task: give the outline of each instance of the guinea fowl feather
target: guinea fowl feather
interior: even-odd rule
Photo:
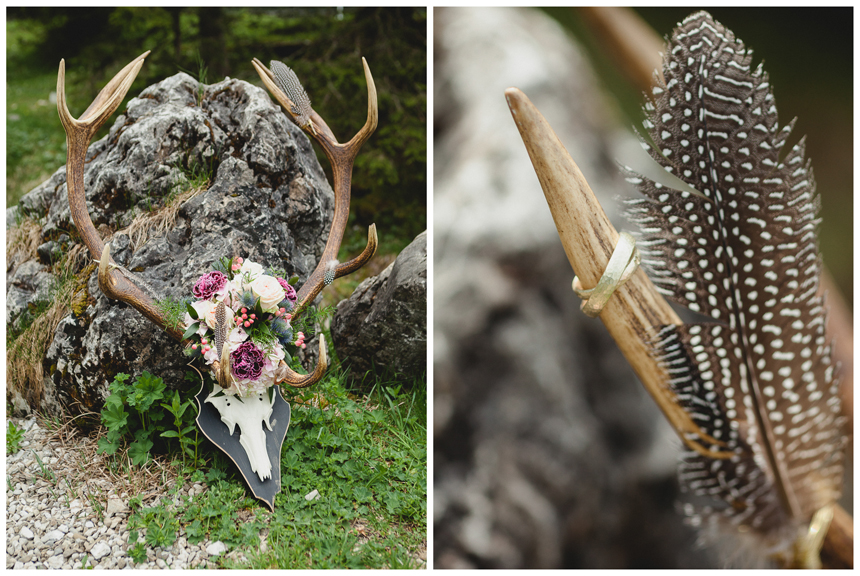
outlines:
[[[292,112],[296,118],[290,117],[301,129],[310,124],[310,115],[312,111],[311,103],[310,99],[293,70],[281,62],[274,60],[270,62],[270,67],[276,84],[293,103]]]
[[[838,499],[842,481],[844,436],[837,376],[825,330],[825,307],[818,293],[821,265],[816,236],[819,202],[803,138],[780,158],[794,122],[780,128],[771,85],[761,66],[751,69],[752,51],[705,11],[686,18],[674,32],[663,60],[663,71],[645,107],[645,127],[652,142],[641,141],[652,158],[687,185],[678,191],[625,168],[626,175],[644,197],[629,201],[628,217],[641,227],[638,245],[650,277],[664,296],[712,319],[708,322],[664,327],[654,341],[655,352],[671,375],[670,385],[684,409],[705,433],[720,442],[709,447],[716,454],[730,452],[731,457],[711,458],[687,449],[682,458],[680,477],[682,487],[698,499],[685,505],[691,524],[756,534],[768,554],[784,553],[807,528],[814,512]]]
[[[219,302],[216,308],[215,345],[219,360],[221,359],[224,345],[227,341],[229,330],[226,315],[226,307],[224,302]]]

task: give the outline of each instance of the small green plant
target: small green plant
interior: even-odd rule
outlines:
[[[186,537],[189,543],[193,545],[197,544],[205,539],[206,532],[202,525],[200,519],[195,519],[191,524],[185,527]]]
[[[125,382],[130,378],[127,374],[117,374],[110,386],[111,393],[102,410],[102,421],[108,431],[106,437],[99,440],[98,449],[100,453],[114,454],[121,445],[123,438],[134,437],[129,446],[129,455],[135,465],[140,465],[148,459],[149,451],[152,447],[153,426],[162,416],[160,410],[149,410],[156,401],[162,399],[165,386],[162,379],[156,377],[145,371],[131,386]],[[130,422],[129,418],[134,415],[125,409],[134,407],[137,418],[137,423]]]
[[[195,467],[198,462],[198,447],[200,442],[194,422],[195,414],[187,409],[194,404],[191,400],[182,403],[178,392],[174,391],[169,403],[158,402],[165,398],[166,386],[162,379],[145,371],[134,383],[129,383],[129,374],[118,373],[110,385],[110,393],[101,412],[101,419],[108,432],[98,443],[99,453],[114,454],[124,443],[128,441],[128,454],[134,465],[141,465],[148,460],[157,442],[161,444],[160,449],[167,451],[166,439],[175,438],[178,442],[178,448],[185,464],[187,456],[192,456]],[[172,413],[174,430],[170,429],[167,413]]]
[[[137,494],[129,498],[128,505],[131,510],[136,510],[142,506],[142,499],[141,495]]]
[[[14,422],[9,421],[7,427],[6,446],[7,454],[13,454],[19,451],[20,447],[19,445],[24,435],[24,431],[15,426]]]
[[[207,76],[208,68],[205,64],[199,52],[196,54],[197,59],[198,71],[197,76],[198,84],[197,105],[198,107],[202,106],[202,102],[204,97],[207,80]]]
[[[164,403],[160,405],[174,416],[174,425],[177,430],[168,430],[161,433],[161,437],[166,438],[176,438],[179,442],[183,460],[183,465],[186,465],[186,456],[190,456],[195,463],[198,459],[198,455],[197,450],[200,443],[198,428],[195,422],[188,423],[188,419],[183,417],[187,410],[194,403],[190,399],[183,403],[181,402],[178,391],[174,391],[174,395],[170,404]],[[194,433],[193,439],[190,435]]]
[[[145,529],[145,544],[151,547],[160,547],[169,548],[176,540],[180,522],[172,509],[160,504],[153,507],[141,508],[133,513],[129,519],[129,543],[137,542],[140,529]],[[136,563],[144,561],[146,556],[143,543],[136,543],[134,547],[129,549],[129,554]]]
[[[129,556],[135,564],[144,563],[147,559],[146,550],[142,542],[137,542],[138,533],[136,529],[130,532],[130,540],[135,542],[134,546],[129,548],[128,551]]]
[[[91,493],[87,493],[87,500],[89,501],[90,505],[95,512],[98,519],[100,523],[104,521],[104,508],[99,499],[96,495],[90,492]]]

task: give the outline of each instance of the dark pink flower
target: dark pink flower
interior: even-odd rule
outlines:
[[[227,285],[228,279],[226,275],[218,271],[213,271],[200,277],[193,287],[192,292],[194,296],[200,299],[208,300]]]
[[[285,279],[281,278],[277,278],[277,279],[281,286],[285,291],[285,299],[293,303],[297,302],[297,294],[293,286],[288,283]]]
[[[239,380],[255,380],[259,378],[262,373],[263,367],[265,360],[265,354],[250,341],[245,341],[236,348],[231,354],[231,364],[233,373]]]

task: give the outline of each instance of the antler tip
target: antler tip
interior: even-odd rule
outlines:
[[[362,142],[368,138],[375,130],[378,124],[378,110],[377,93],[374,81],[369,66],[363,56],[362,61],[364,69],[367,87],[368,101],[367,120],[365,125],[356,137],[360,137]]]
[[[373,252],[375,254],[378,243],[378,236],[376,227],[374,222],[368,227],[368,246],[372,246]]]
[[[65,63],[64,59],[61,59],[59,64],[57,86],[57,97],[58,111],[62,120],[64,109],[65,108],[66,115],[69,115],[65,102]]]
[[[258,72],[258,73],[262,71],[262,70],[266,70],[266,66],[258,59],[253,57],[251,62],[254,67]]]
[[[100,287],[105,294],[110,298],[115,298],[113,287],[116,286],[116,281],[110,273],[110,264],[111,260],[110,253],[110,245],[109,242],[104,244],[99,262],[98,273],[98,278]]]
[[[515,114],[529,101],[528,97],[518,88],[514,87],[509,87],[504,92],[506,101],[512,113]]]
[[[327,351],[324,334],[320,334],[319,348],[320,360],[320,364],[327,366],[328,362],[327,357]]]

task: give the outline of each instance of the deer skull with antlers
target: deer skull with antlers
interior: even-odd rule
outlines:
[[[325,286],[363,266],[375,253],[377,246],[376,225],[369,225],[367,246],[358,256],[343,264],[336,260],[348,220],[353,163],[362,145],[376,129],[378,118],[376,90],[367,62],[362,58],[368,93],[367,122],[351,140],[343,144],[339,143],[326,123],[310,106],[310,102],[291,70],[279,62],[273,62],[271,71],[254,58],[253,64],[266,87],[285,110],[289,118],[321,146],[332,167],[335,203],[331,229],[322,255],[316,267],[298,291],[292,318],[297,319]],[[136,282],[135,276],[113,262],[110,253],[110,245],[104,242],[94,226],[87,210],[84,188],[84,166],[87,149],[93,136],[116,110],[142,67],[147,51],[123,68],[101,91],[79,119],[72,118],[67,107],[65,95],[65,62],[60,62],[57,87],[57,107],[67,138],[67,182],[69,202],[73,220],[87,248],[99,262],[98,283],[101,290],[109,298],[127,303],[178,341],[190,347],[185,323],[169,325],[162,310]],[[244,446],[250,458],[260,461],[252,467],[264,481],[267,468],[265,439],[258,434],[266,424],[271,431],[270,407],[279,405],[276,397],[268,396],[267,411],[242,410],[247,416],[240,416],[238,411],[224,415],[231,408],[212,398],[218,391],[230,388],[234,380],[229,353],[225,345],[210,367],[218,386],[206,403],[219,407],[222,421],[229,426],[239,425]],[[302,388],[313,385],[321,379],[327,368],[325,338],[320,334],[319,357],[313,371],[306,375],[296,373],[282,360],[276,371],[275,396],[281,398],[277,384],[285,383],[291,387]],[[253,490],[252,482],[242,470]]]

